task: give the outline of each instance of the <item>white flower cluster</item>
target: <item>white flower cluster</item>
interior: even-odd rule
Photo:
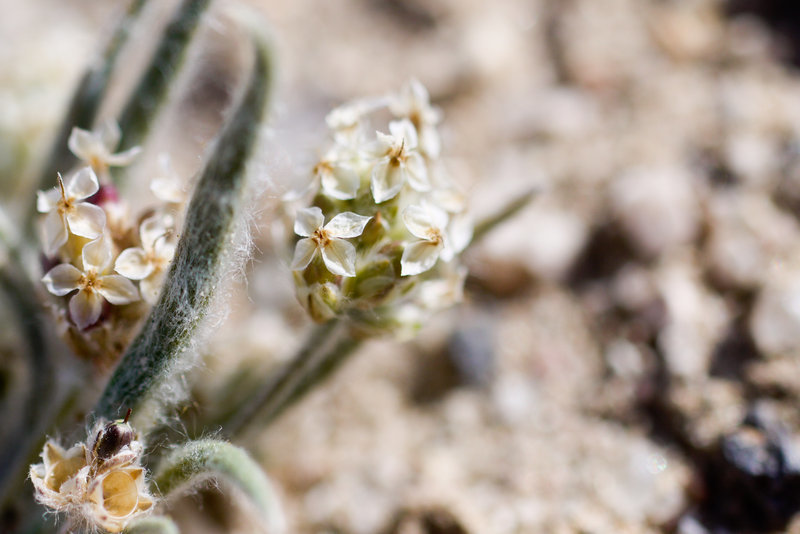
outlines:
[[[35,497],[38,502],[58,512],[64,512],[73,521],[80,521],[90,528],[99,528],[112,533],[121,532],[130,521],[151,509],[155,502],[145,486],[146,473],[140,463],[143,447],[126,421],[117,421],[109,423],[98,423],[90,436],[95,436],[92,443],[79,443],[66,450],[51,440],[47,441],[41,454],[42,463],[31,466],[29,475],[35,489]]]
[[[69,148],[85,165],[63,179],[59,173],[57,186],[52,190],[38,192],[37,210],[47,215],[43,219],[42,238],[46,266],[50,267],[42,279],[49,292],[60,297],[71,295],[68,305],[68,319],[81,332],[98,323],[112,309],[108,306],[122,306],[143,299],[152,305],[157,299],[164,276],[175,251],[175,219],[167,209],[153,210],[139,224],[138,233],[109,178],[109,167],[128,165],[139,152],[138,147],[119,153],[113,153],[121,137],[117,124],[109,120],[96,132],[74,128],[68,142]],[[172,206],[184,200],[173,180],[162,179],[153,182],[152,190],[160,200]]]
[[[300,301],[318,322],[346,315],[368,331],[385,331],[420,323],[430,309],[446,307],[460,298],[465,272],[456,259],[472,239],[472,228],[464,197],[450,181],[439,158],[441,144],[437,126],[441,117],[439,111],[431,106],[426,88],[413,79],[397,93],[378,99],[357,101],[333,110],[326,119],[332,131],[332,143],[313,169],[315,195],[312,206],[297,211],[294,231],[303,238],[297,242],[291,267],[294,272]],[[387,133],[372,130],[381,114],[388,120]]]

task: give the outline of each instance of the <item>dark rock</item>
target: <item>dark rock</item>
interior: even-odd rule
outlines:
[[[445,347],[435,352],[420,354],[414,375],[411,396],[415,402],[423,404],[440,400],[452,390],[461,387],[489,387],[494,375],[494,360],[495,352],[491,324],[474,319],[466,322],[451,335]]]
[[[717,532],[719,528],[739,532],[767,532],[784,530],[788,522],[800,509],[800,453],[793,438],[775,416],[763,405],[756,405],[748,414],[740,428],[722,438],[717,448],[711,452],[704,470],[706,489],[706,497],[702,509],[705,524],[713,526],[712,531]]]
[[[493,333],[491,326],[485,323],[480,323],[476,322],[458,329],[452,333],[448,342],[448,355],[455,367],[461,383],[468,386],[487,387],[491,382],[494,375],[494,361],[495,355]]]

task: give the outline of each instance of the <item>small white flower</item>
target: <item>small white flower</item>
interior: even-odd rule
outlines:
[[[150,186],[151,192],[161,201],[173,204],[182,204],[186,202],[188,195],[180,178],[171,165],[168,154],[160,154],[159,159],[159,165],[161,174],[152,180]]]
[[[355,276],[355,266],[356,252],[355,247],[344,239],[360,236],[371,217],[361,216],[351,212],[340,213],[334,217],[323,228],[324,218],[323,213],[319,207],[312,207],[299,210],[294,227],[295,234],[305,237],[297,243],[291,269],[296,271],[305,269],[310,263],[319,251],[326,267],[333,274],[349,277]]]
[[[49,292],[58,296],[64,296],[75,290],[79,291],[69,301],[70,316],[81,331],[96,322],[101,315],[104,299],[115,305],[124,305],[140,299],[137,290],[130,280],[121,275],[107,274],[112,263],[112,252],[110,243],[102,236],[84,245],[82,252],[83,271],[70,264],[60,264],[49,271],[42,279]]]
[[[360,177],[351,160],[349,162],[347,155],[341,150],[331,150],[326,154],[314,168],[313,172],[315,177],[319,178],[322,188],[325,194],[335,199],[344,200],[352,199],[356,197],[361,182]]]
[[[113,153],[119,143],[121,136],[121,132],[116,122],[111,119],[102,124],[98,130],[90,131],[74,127],[68,140],[68,147],[74,155],[91,166],[96,173],[100,174],[105,173],[110,166],[128,166],[140,151],[140,147],[135,147],[120,153]]]
[[[92,239],[101,235],[106,224],[106,215],[101,207],[82,201],[94,195],[99,189],[98,180],[93,170],[88,166],[62,180],[60,173],[58,177],[58,186],[48,191],[39,191],[37,195],[37,210],[41,213],[47,213],[44,223],[44,241],[45,251],[48,256],[54,255],[67,241],[69,232],[76,235]]]
[[[405,247],[401,259],[401,276],[407,276],[419,274],[432,268],[441,255],[445,261],[452,258],[453,253],[446,241],[445,229],[448,223],[448,218],[446,213],[433,205],[425,204],[421,206],[412,205],[407,207],[402,214],[403,220],[409,232],[421,240],[409,244]]]
[[[390,135],[377,132],[377,140],[373,148],[373,154],[377,159],[371,172],[371,188],[375,202],[381,203],[394,197],[398,194],[406,182],[414,189],[421,192],[429,191],[430,187],[425,162],[420,153],[416,151],[418,142],[416,130],[409,120],[400,120],[389,123]]]
[[[429,95],[425,87],[415,78],[402,87],[398,95],[393,98],[389,105],[390,110],[395,116],[410,120],[417,130],[420,150],[427,156],[431,158],[436,158],[440,155],[441,143],[436,126],[442,117],[440,111],[430,105]]]
[[[330,129],[334,131],[334,138],[337,143],[343,146],[351,147],[355,147],[361,144],[361,126],[364,117],[368,114],[387,105],[388,101],[384,98],[374,98],[370,99],[362,99],[347,103],[331,110],[325,118],[327,124]]]
[[[164,222],[163,217],[157,215],[144,220],[140,226],[140,235],[141,247],[129,248],[121,252],[116,260],[114,268],[116,272],[132,280],[140,280],[140,288],[143,299],[152,305],[156,302],[168,267],[175,253],[175,244],[170,238],[171,231]]]

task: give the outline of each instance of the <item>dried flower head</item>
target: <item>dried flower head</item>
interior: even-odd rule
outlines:
[[[29,476],[34,486],[36,500],[54,511],[66,514],[69,521],[112,533],[121,532],[130,521],[151,509],[155,502],[146,487],[146,474],[140,463],[143,448],[127,421],[116,421],[108,423],[101,421],[95,426],[90,443],[79,443],[66,450],[52,440],[47,441],[42,452],[42,463],[30,466]]]

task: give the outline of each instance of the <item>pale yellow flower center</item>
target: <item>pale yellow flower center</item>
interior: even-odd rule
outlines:
[[[443,242],[443,238],[440,228],[431,228],[427,230],[426,235],[428,240],[437,245]]]
[[[102,283],[98,274],[94,269],[90,269],[81,277],[78,283],[80,287],[83,291],[90,292],[96,291],[102,284]]]
[[[314,232],[310,238],[320,247],[325,247],[329,245],[332,239],[329,231],[322,228],[317,228]]]

